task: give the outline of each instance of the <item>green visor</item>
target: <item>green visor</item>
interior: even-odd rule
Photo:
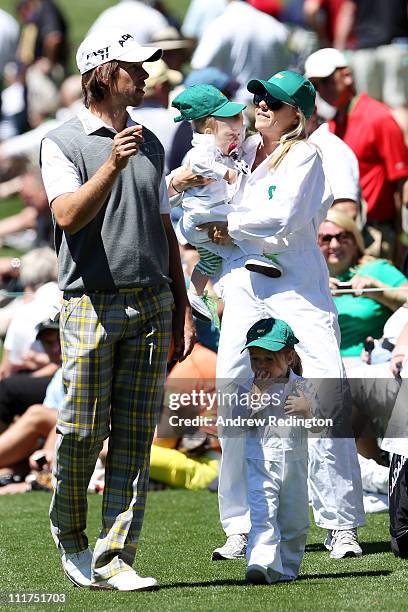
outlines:
[[[315,89],[311,82],[298,73],[289,70],[283,71],[276,74],[268,80],[254,79],[248,82],[247,88],[251,93],[260,94],[265,91],[275,98],[300,109],[307,119],[311,117],[313,113],[315,105]]]
[[[293,348],[299,341],[296,337],[291,327],[285,321],[278,319],[271,318],[267,319],[263,319],[254,324],[248,331],[244,350],[252,346],[257,346],[275,353],[285,347]]]
[[[186,120],[190,121],[203,118],[208,116],[223,117],[233,117],[243,111],[246,107],[245,105],[229,101],[227,97],[222,92],[212,85],[198,84],[185,89],[172,102],[172,106],[177,109],[181,114],[174,119],[175,122]]]

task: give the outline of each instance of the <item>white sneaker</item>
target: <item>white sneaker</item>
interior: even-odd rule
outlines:
[[[229,560],[245,558],[247,543],[248,539],[246,534],[235,534],[227,537],[226,543],[221,547],[214,550],[212,554],[212,560]]]
[[[253,584],[271,584],[272,581],[268,573],[267,569],[259,565],[254,564],[247,567],[246,572],[246,582]]]
[[[362,550],[357,540],[357,529],[345,529],[343,530],[332,530],[331,535],[331,541],[328,546],[325,541],[326,548],[330,547],[331,552],[330,557],[334,559],[340,559],[346,557],[358,557],[362,555]]]
[[[277,278],[281,276],[283,271],[282,267],[274,261],[265,258],[258,259],[248,259],[245,263],[245,268],[250,271],[259,273],[272,278]]]
[[[189,291],[188,290],[187,294],[189,301],[191,305],[193,314],[198,318],[207,321],[212,321],[212,314],[210,310],[204,301],[203,297],[197,295]]]
[[[89,587],[91,584],[91,567],[93,554],[92,549],[88,548],[78,553],[64,553],[61,558],[64,571],[66,575],[75,586],[82,587]]]
[[[108,579],[100,581],[94,582],[90,585],[92,590],[106,590],[129,591],[143,591],[152,590],[158,587],[157,581],[151,577],[140,577],[130,566],[128,570],[122,571]]]

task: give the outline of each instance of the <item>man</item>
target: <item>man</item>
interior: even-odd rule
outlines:
[[[314,143],[319,149],[322,155],[323,168],[333,194],[334,200],[332,206],[336,206],[342,212],[353,218],[354,222],[358,218],[360,210],[360,195],[359,172],[358,160],[350,147],[334,134],[330,132],[327,122],[321,122],[318,116],[318,111],[316,108],[313,115],[307,122],[306,127],[309,137],[309,141]]]
[[[194,70],[212,66],[219,68],[239,82],[241,86],[236,95],[236,99],[243,103],[250,102],[252,99],[246,88],[246,84],[254,75],[267,79],[273,74],[287,67],[291,59],[287,44],[288,38],[288,31],[286,27],[274,18],[254,8],[247,3],[239,0],[229,0],[223,13],[208,24],[192,57],[191,65]]]
[[[184,283],[177,242],[170,221],[168,200],[163,173],[163,149],[155,135],[130,119],[125,107],[139,105],[143,99],[146,74],[143,61],[156,61],[162,55],[159,49],[140,47],[129,33],[112,30],[91,35],[82,42],[77,52],[77,65],[81,73],[85,104],[79,115],[48,134],[42,145],[42,169],[44,182],[55,220],[55,236],[59,262],[59,284],[65,294],[60,323],[62,337],[63,373],[66,396],[56,427],[61,436],[54,469],[55,491],[50,510],[52,534],[61,553],[64,572],[78,586],[129,591],[154,588],[157,584],[153,578],[142,578],[132,569],[143,518],[148,479],[150,447],[161,403],[170,336],[173,298],[176,306],[173,321],[175,357],[181,360],[188,355],[194,341],[194,331]],[[104,439],[109,437],[101,531],[94,552],[89,548],[86,533],[86,490]]]
[[[351,49],[350,60],[358,90],[367,92],[372,97],[385,103],[392,109],[392,113],[405,135],[408,144],[408,72],[406,68],[408,59],[407,35],[408,31],[408,0],[389,0],[385,2],[381,0],[343,0],[341,26],[338,30],[333,46],[341,50]],[[356,36],[353,46],[349,44],[350,32]]]
[[[391,259],[395,237],[395,230],[399,228],[398,205],[408,205],[408,152],[404,143],[403,134],[386,106],[363,93],[357,95],[352,73],[343,54],[335,49],[327,48],[318,51],[310,55],[305,64],[305,76],[312,81],[321,97],[337,111],[333,120],[329,122],[330,130],[345,141],[355,153],[359,161],[360,177],[363,197],[367,203],[367,224],[382,233],[381,251],[373,254]]]
[[[25,64],[29,65],[41,59],[46,59],[49,63],[43,63],[43,69],[47,66],[50,71],[56,64],[67,70],[68,52],[67,25],[65,19],[58,6],[51,0],[21,0],[17,5],[17,10],[23,24],[17,53],[17,57]]]
[[[129,32],[138,43],[143,45],[151,42],[155,33],[165,28],[169,25],[168,20],[156,9],[138,0],[120,0],[115,4],[107,8],[101,12],[89,30],[88,34],[103,31],[113,28]]]

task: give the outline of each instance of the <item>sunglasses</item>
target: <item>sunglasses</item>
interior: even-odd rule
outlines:
[[[320,245],[329,245],[334,238],[337,242],[342,243],[349,241],[351,239],[351,235],[348,231],[344,231],[336,234],[322,234],[318,236],[318,240]]]
[[[262,93],[258,93],[254,94],[253,99],[253,105],[257,106],[263,101],[265,102],[269,110],[276,111],[282,108],[285,103],[283,101],[276,98],[269,94],[269,93],[265,91]]]

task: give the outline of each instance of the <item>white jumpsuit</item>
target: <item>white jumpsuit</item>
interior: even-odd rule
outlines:
[[[234,202],[235,211],[228,215],[229,232],[233,239],[239,239],[241,249],[246,239],[260,241],[265,252],[275,253],[284,270],[282,277],[273,279],[247,271],[243,265],[244,258],[232,258],[225,263],[219,285],[225,303],[217,361],[217,377],[220,389],[231,389],[237,380],[243,384],[251,378],[249,356],[241,351],[245,343],[246,332],[259,319],[271,317],[281,318],[291,326],[300,342],[297,346],[306,378],[342,380],[344,373],[339,351],[339,331],[336,310],[329,291],[328,268],[317,244],[318,228],[332,202],[332,197],[325,181],[321,160],[314,146],[302,141],[294,146],[274,172],[269,171],[269,158],[263,161],[246,180]],[[311,441],[309,451],[309,484],[316,525],[327,529],[352,528],[365,523],[361,479],[354,438],[321,437]],[[245,441],[243,436],[220,430],[220,439],[223,452],[220,471],[219,488],[220,519],[227,536],[239,533],[249,533],[250,527],[244,456]],[[245,159],[252,166],[260,136],[252,137],[252,156]],[[221,401],[220,414],[229,414],[231,407]]]
[[[290,370],[287,384],[273,383],[266,392],[275,400],[268,406],[252,416],[258,421],[255,427],[246,429],[246,456],[248,487],[248,499],[250,511],[251,527],[249,534],[247,550],[247,566],[256,565],[267,570],[269,581],[289,580],[297,577],[304,554],[309,524],[307,477],[308,456],[307,431],[303,426],[291,425],[278,427],[269,420],[287,418],[283,409],[288,394],[298,394],[293,388],[295,382],[304,381]],[[307,395],[307,387],[302,391]]]

